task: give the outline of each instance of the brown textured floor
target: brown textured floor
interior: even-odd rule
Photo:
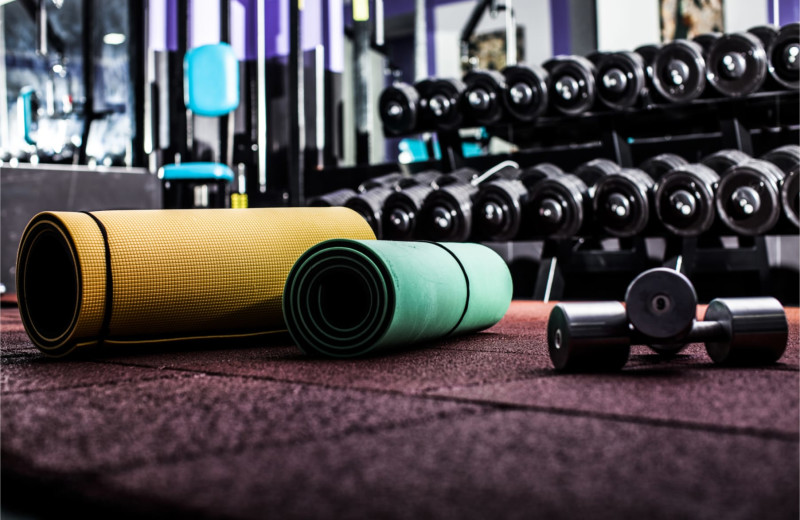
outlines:
[[[63,516],[66,511],[99,517],[358,518],[797,518],[800,493],[798,334],[799,309],[789,309],[790,345],[780,364],[765,368],[720,368],[712,365],[699,345],[666,362],[638,346],[622,373],[599,375],[560,375],[553,373],[542,334],[550,305],[515,301],[503,321],[486,332],[363,360],[335,361],[305,358],[283,334],[265,344],[180,346],[164,351],[130,348],[110,349],[72,360],[46,360],[28,341],[15,308],[2,308],[1,392],[2,512],[30,516]]]

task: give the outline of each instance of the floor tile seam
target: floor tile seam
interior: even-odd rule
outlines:
[[[168,370],[198,374],[214,377],[250,379],[248,380],[265,381],[294,385],[304,385],[333,390],[385,395],[390,395],[427,400],[431,398],[438,400],[447,400],[446,396],[430,394],[429,389],[440,389],[453,388],[453,386],[431,387],[423,388],[413,392],[408,392],[391,388],[377,388],[369,386],[348,386],[308,380],[289,379],[273,376],[254,374],[242,374],[169,366]],[[132,366],[144,368],[154,368],[150,365],[117,362],[109,362],[109,364],[118,364],[124,366]],[[536,376],[505,380],[500,382],[513,382],[517,379],[521,381],[536,378]],[[475,383],[476,386],[491,384],[491,382],[485,382]],[[453,396],[452,400],[462,399]],[[485,402],[484,404],[491,404],[491,402]],[[473,386],[469,384],[463,386]]]
[[[676,419],[666,419],[608,412],[597,412],[571,408],[491,401],[480,399],[449,396],[437,394],[430,397],[442,397],[449,402],[459,402],[481,406],[489,404],[494,405],[496,409],[503,411],[525,411],[556,415],[604,420],[623,423],[697,431],[733,435],[741,435],[765,439],[797,443],[800,439],[800,432],[775,429],[750,427],[746,426],[732,426]]]
[[[33,352],[28,352],[14,353],[8,352],[10,353],[0,353],[0,361],[7,359],[11,359],[28,357],[32,357],[36,354]],[[36,358],[41,359],[40,356]]]
[[[697,363],[678,361],[644,361],[638,360],[634,362],[626,364],[625,368],[654,367],[661,366],[664,368],[672,368],[686,370],[699,370],[732,371],[740,372],[756,369],[765,372],[773,372],[777,373],[784,372],[800,372],[800,366],[796,366],[784,365],[780,366],[776,365],[767,365],[751,367],[743,366],[727,366],[714,364],[713,362],[701,363]]]
[[[634,360],[626,364],[626,368],[633,368],[643,366],[654,366],[675,367],[697,369],[727,369],[731,370],[736,368],[721,367],[710,362],[706,363],[676,362],[671,362],[638,360]],[[468,349],[446,346],[435,347],[440,350],[454,351],[476,353],[498,354],[519,356],[524,355],[543,359],[547,359],[546,355],[535,353],[513,351],[497,350],[473,349]],[[786,372],[800,372],[800,366],[760,366],[759,369],[765,371]]]
[[[492,410],[506,410],[527,411],[550,414],[591,418],[602,420],[693,430],[698,430],[724,434],[743,435],[761,438],[783,440],[794,442],[800,441],[800,433],[774,429],[728,426],[690,421],[652,418],[623,414],[595,412],[577,409],[494,401],[450,395],[401,391],[394,389],[380,389],[369,387],[342,386],[316,382],[301,381],[251,374],[233,374],[181,368],[169,368],[172,370],[203,374],[215,377],[231,377],[256,380],[262,380],[295,385],[305,385],[334,390],[397,396],[414,399],[431,400],[473,405]]]
[[[101,388],[119,386],[144,382],[149,382],[161,380],[178,379],[185,379],[191,377],[187,374],[182,373],[170,374],[163,374],[139,378],[131,378],[102,382],[80,384],[65,386],[60,386],[45,388],[35,388],[19,390],[6,390],[0,391],[0,395],[5,396],[27,395],[45,392],[58,392],[76,390],[91,388]]]
[[[419,391],[425,394],[433,392],[442,391],[455,388],[471,388],[483,386],[497,385],[548,378],[556,376],[551,369],[543,368],[538,369],[533,369],[531,374],[527,376],[522,375],[517,377],[510,377],[502,380],[482,381],[477,381],[469,383],[454,385],[444,385],[424,387]]]

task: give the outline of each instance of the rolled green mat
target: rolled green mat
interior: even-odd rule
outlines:
[[[290,271],[284,288],[283,303],[284,317],[291,336],[303,352],[341,358],[356,357],[379,349],[406,346],[451,335],[477,331],[490,327],[501,319],[509,307],[512,294],[512,279],[504,260],[492,250],[479,244],[418,242],[372,241],[332,239],[313,246],[301,256]]]

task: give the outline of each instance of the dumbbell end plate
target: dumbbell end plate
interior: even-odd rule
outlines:
[[[630,352],[630,343],[624,307],[618,302],[599,302],[595,303],[562,303],[555,306],[551,312],[548,322],[547,331],[548,350],[555,369],[562,372],[606,372],[619,370],[627,362]]]
[[[626,310],[628,319],[636,331],[652,340],[651,348],[657,351],[679,351],[684,345],[680,342],[690,333],[696,314],[697,298],[695,290],[690,280],[677,271],[666,268],[656,268],[643,272],[631,282],[626,293]]]
[[[729,365],[763,365],[777,362],[785,352],[788,338],[788,324],[784,309],[777,299],[769,297],[759,298],[719,298],[711,301],[705,314],[704,321],[715,321],[723,325],[727,337],[714,339],[706,342],[707,353],[715,363]]]

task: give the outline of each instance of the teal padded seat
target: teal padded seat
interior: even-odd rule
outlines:
[[[184,102],[186,107],[198,116],[219,117],[230,113],[239,106],[239,62],[231,46],[225,42],[200,46],[187,51],[184,57]],[[167,165],[159,169],[158,176],[163,182],[164,207],[171,208],[223,207],[229,207],[230,203],[229,196],[230,186],[234,181],[234,173],[228,165],[219,163],[186,161],[184,157],[184,163]]]
[[[239,63],[232,47],[225,43],[205,45],[191,49],[185,54],[184,63],[184,101],[187,108],[199,115],[213,117],[225,115],[238,107],[239,103]]]
[[[224,164],[209,162],[192,162],[189,163],[165,165],[159,169],[158,174],[159,178],[166,181],[187,180],[207,180],[214,181],[218,180],[225,181],[230,183],[234,181],[234,174],[230,167]]]

